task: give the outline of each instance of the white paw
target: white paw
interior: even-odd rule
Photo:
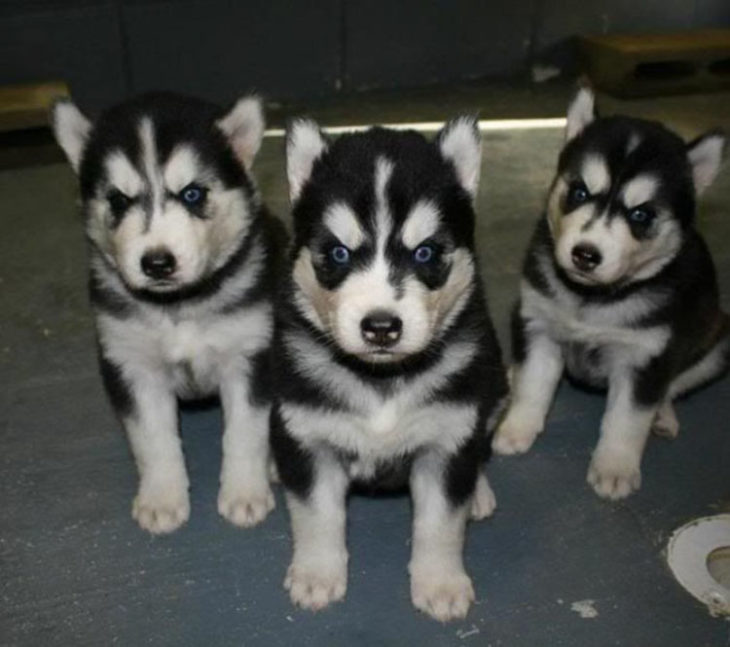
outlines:
[[[474,590],[469,576],[464,571],[447,572],[425,569],[421,572],[417,569],[412,569],[411,580],[411,596],[414,606],[439,621],[444,622],[464,618],[475,598]]]
[[[289,592],[292,602],[297,606],[314,611],[320,610],[332,603],[340,600],[345,596],[347,585],[347,566],[334,566],[330,564],[322,564],[303,566],[293,562],[289,568],[283,585]]]
[[[538,435],[542,431],[540,427],[531,421],[523,419],[520,416],[512,415],[508,414],[498,428],[492,441],[492,448],[497,454],[506,455],[522,454],[529,450]]]
[[[599,447],[595,451],[588,470],[587,480],[599,497],[615,500],[624,498],[640,488],[641,482],[640,463],[641,455],[637,456],[635,452],[611,449],[605,450]]]
[[[655,435],[672,439],[677,438],[680,426],[673,407],[671,403],[664,403],[659,409],[652,424],[651,431]]]
[[[143,480],[140,485],[137,495],[133,501],[132,510],[132,517],[137,521],[141,528],[155,534],[162,534],[169,533],[177,529],[188,520],[190,511],[189,499],[186,481],[160,482],[152,484]]]
[[[496,498],[494,492],[490,487],[486,477],[482,472],[478,477],[474,494],[470,510],[470,518],[473,520],[481,520],[492,515],[496,507]]]
[[[275,506],[275,501],[273,493],[266,482],[258,487],[254,487],[224,482],[221,487],[218,498],[218,511],[223,517],[236,526],[250,527],[262,522]]]

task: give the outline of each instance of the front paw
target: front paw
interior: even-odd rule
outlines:
[[[641,483],[640,462],[641,456],[631,451],[608,449],[602,449],[598,447],[594,453],[587,475],[587,481],[600,497],[612,500],[616,500],[624,498],[640,488]]]
[[[440,622],[445,622],[464,618],[475,598],[474,590],[469,576],[462,570],[446,572],[430,568],[423,569],[411,568],[411,597],[414,606]]]
[[[299,607],[313,611],[318,611],[329,605],[344,598],[347,586],[347,565],[333,565],[329,563],[321,564],[322,563],[304,564],[293,561],[289,568],[283,585],[289,592],[292,602]]]
[[[166,534],[174,531],[189,519],[190,508],[187,483],[185,479],[176,480],[156,482],[142,481],[132,506],[132,517],[137,521],[141,528],[155,534]]]
[[[266,517],[275,507],[274,495],[266,481],[255,486],[244,483],[239,483],[229,480],[223,480],[218,498],[218,511],[224,518],[236,526],[245,527],[252,527],[263,521]]]
[[[492,441],[492,448],[497,454],[506,455],[522,454],[528,451],[541,431],[541,427],[533,421],[524,416],[517,414],[508,413],[508,415],[498,428]]]

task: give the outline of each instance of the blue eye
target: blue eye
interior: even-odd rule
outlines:
[[[206,193],[205,189],[193,183],[185,187],[179,194],[180,199],[186,204],[190,206],[194,206],[200,204],[205,199]]]
[[[350,259],[350,251],[344,246],[339,245],[331,248],[329,253],[330,257],[336,264],[343,265],[348,263]]]
[[[575,182],[569,187],[568,198],[569,203],[576,206],[584,203],[589,199],[590,195],[585,185],[581,182]]]
[[[628,215],[628,218],[630,222],[641,225],[646,225],[650,223],[653,219],[655,215],[651,210],[645,207],[639,207],[631,210]]]
[[[421,245],[414,251],[413,256],[414,260],[418,263],[427,263],[433,259],[434,255],[434,249],[429,245]]]

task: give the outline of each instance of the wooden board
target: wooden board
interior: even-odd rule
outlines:
[[[28,84],[0,86],[0,132],[6,132],[16,130],[43,126],[48,124],[48,111],[52,103],[56,99],[70,96],[67,84],[61,80]]]
[[[730,89],[730,30],[703,30],[664,34],[624,34],[601,36],[585,36],[579,38],[582,67],[595,86],[617,96],[626,97]]]

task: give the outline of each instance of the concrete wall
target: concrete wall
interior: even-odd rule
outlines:
[[[0,0],[0,84],[61,77],[69,82],[80,103],[94,109],[130,94],[153,88],[173,89],[225,101],[248,89],[257,89],[270,98],[304,98],[375,87],[401,87],[517,73],[526,70],[531,62],[551,52],[577,33],[619,31],[651,31],[700,27],[730,27],[730,0],[455,0],[242,0]]]

